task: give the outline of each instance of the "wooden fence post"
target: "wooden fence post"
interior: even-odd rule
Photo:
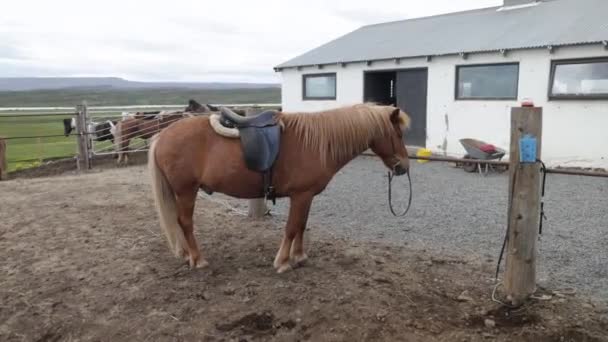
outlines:
[[[78,151],[77,166],[79,171],[85,170],[89,170],[91,168],[89,151],[88,138],[86,131],[87,106],[85,101],[83,101],[83,104],[77,106],[76,129],[78,135],[77,137]]]
[[[259,198],[257,199],[253,199],[249,200],[248,212],[248,216],[252,218],[260,218],[264,217],[267,211],[267,207],[265,198]],[[262,110],[255,108],[248,108],[246,111],[246,116],[252,116],[260,113]]]
[[[529,134],[537,139],[536,159],[541,159],[542,123],[542,108],[534,107],[517,107],[512,109],[511,116],[511,126],[509,200],[509,222],[508,243],[506,252],[506,272],[504,284],[508,300],[514,305],[521,305],[536,289],[536,259],[537,251],[536,244],[540,219],[541,176],[539,163],[520,163],[520,155],[519,146],[520,138]]]

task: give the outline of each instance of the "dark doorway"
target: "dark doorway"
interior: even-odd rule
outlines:
[[[406,69],[400,70],[364,72],[364,101],[397,106],[409,114],[411,118],[412,122],[411,126],[405,137],[407,144],[424,147],[426,146],[427,88],[427,81],[428,73],[427,69]]]
[[[396,73],[394,72],[371,72],[365,73],[364,82],[364,102],[373,102],[384,105],[396,105],[395,91]]]

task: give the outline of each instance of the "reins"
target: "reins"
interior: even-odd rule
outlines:
[[[402,217],[406,215],[409,211],[411,207],[413,194],[411,178],[409,170],[406,171],[409,185],[409,197],[407,207],[403,213],[397,214],[394,209],[392,203],[392,181],[394,177],[393,172],[389,171],[388,174],[388,198],[389,208],[392,214],[396,217]],[[395,141],[391,140],[392,150],[393,148],[393,154],[396,155],[396,151],[394,142]],[[399,163],[398,163],[392,168],[394,169]]]
[[[388,196],[389,208],[392,214],[396,217],[402,217],[406,215],[410,209],[411,207],[413,194],[412,190],[412,186],[410,174],[409,170],[408,169],[407,176],[409,184],[409,197],[407,207],[403,213],[399,214],[396,213],[393,207],[392,202],[392,180],[394,177],[393,173],[389,171],[388,174]]]

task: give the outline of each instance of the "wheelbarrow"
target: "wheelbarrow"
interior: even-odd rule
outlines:
[[[506,155],[506,151],[486,142],[479,140],[470,138],[466,138],[459,141],[466,151],[464,158],[467,159],[492,160],[500,160]],[[473,172],[478,171],[480,174],[487,175],[490,170],[498,171],[498,169],[491,165],[471,162],[463,162],[462,167],[466,172]]]

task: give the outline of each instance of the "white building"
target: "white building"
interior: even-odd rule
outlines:
[[[476,138],[492,143],[508,150],[510,135],[510,109],[528,98],[544,108],[543,127],[543,158],[551,164],[608,167],[608,0],[504,0],[504,6],[366,26],[275,67],[282,77],[282,103],[284,111],[313,111],[368,101],[396,104],[410,114],[413,124],[405,142],[411,145],[425,146],[433,151],[456,155],[465,154],[459,142],[460,138]]]

